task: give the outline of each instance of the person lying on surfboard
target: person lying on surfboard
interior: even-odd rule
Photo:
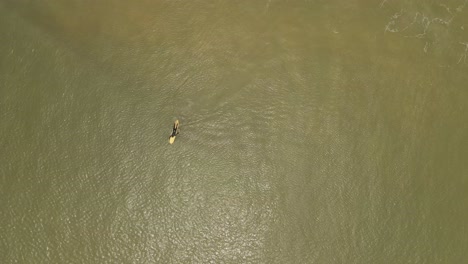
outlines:
[[[176,120],[173,126],[173,130],[169,138],[169,143],[172,144],[175,140],[176,137],[179,133],[178,126],[179,128],[179,122],[180,121]]]

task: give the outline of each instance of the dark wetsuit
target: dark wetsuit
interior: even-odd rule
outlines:
[[[176,136],[179,132],[178,131],[178,127],[177,127],[174,125],[172,133],[170,137],[172,137]]]

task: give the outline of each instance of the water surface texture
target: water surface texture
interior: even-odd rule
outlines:
[[[468,263],[468,0],[368,0],[163,1],[1,0],[0,11],[0,263],[282,263]],[[180,134],[172,146],[167,143],[174,120],[180,119]]]

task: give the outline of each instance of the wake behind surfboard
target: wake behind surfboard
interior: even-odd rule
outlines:
[[[169,138],[169,143],[172,144],[173,144],[179,131],[178,126],[179,128],[179,121],[177,120],[174,122],[173,129],[172,133]]]

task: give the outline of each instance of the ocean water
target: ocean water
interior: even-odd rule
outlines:
[[[468,1],[406,1],[394,0],[372,1],[112,1],[2,0],[0,10],[0,263],[468,263],[468,118]],[[179,119],[181,132],[172,146],[167,142],[174,120]]]

